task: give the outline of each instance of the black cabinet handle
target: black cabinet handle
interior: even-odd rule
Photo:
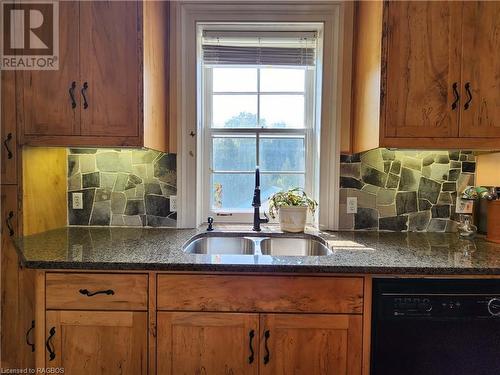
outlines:
[[[458,103],[460,99],[460,97],[458,91],[458,83],[456,82],[454,82],[452,86],[455,100],[454,101],[451,106],[452,110],[455,110],[457,107]]]
[[[49,353],[49,361],[51,361],[55,359],[56,358],[55,349],[53,344],[51,341],[51,340],[54,336],[56,332],[55,329],[55,327],[52,327],[49,332],[50,334],[46,342],[46,348]]]
[[[264,344],[266,353],[263,360],[264,364],[268,364],[270,359],[270,352],[268,346],[268,340],[270,336],[270,331],[268,330],[266,330],[264,334],[265,340]]]
[[[14,234],[15,233],[13,228],[12,225],[12,221],[11,223],[13,216],[14,218],[14,212],[12,211],[10,211],[6,219],[6,225],[9,231],[9,235],[11,238]]]
[[[249,345],[250,353],[251,353],[248,359],[249,364],[252,364],[254,361],[254,357],[253,340],[255,334],[254,330],[251,330],[249,333]]]
[[[7,152],[7,157],[8,159],[12,159],[13,158],[13,154],[9,147],[9,144],[12,139],[12,133],[8,133],[6,138],[3,143],[5,148],[6,148]]]
[[[114,295],[116,293],[112,290],[107,290],[92,292],[86,289],[81,289],[80,288],[79,293],[83,295],[87,295],[89,297],[94,296],[98,294]]]
[[[88,107],[88,102],[86,96],[86,91],[88,88],[88,83],[86,82],[85,81],[81,90],[81,93],[84,100],[84,109],[87,109]]]
[[[71,105],[73,109],[76,108],[77,104],[74,95],[74,91],[76,87],[76,83],[77,82],[73,81],[69,89],[69,93],[71,101]]]
[[[29,336],[31,332],[35,327],[35,322],[33,319],[31,326],[28,330],[26,334],[26,344],[29,346],[31,346],[31,352],[35,352],[35,344],[30,342],[29,340]]]
[[[470,104],[472,100],[472,95],[470,82],[467,82],[465,85],[465,89],[468,96],[468,98],[465,104],[464,105],[464,110],[467,110],[470,106]]]

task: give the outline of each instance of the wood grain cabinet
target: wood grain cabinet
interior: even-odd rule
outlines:
[[[157,354],[157,373],[169,375],[178,374],[211,374],[328,375],[360,375],[362,371],[362,337],[363,279],[351,277],[262,276],[216,275],[158,275]]]
[[[1,172],[0,180],[1,184],[17,184],[17,142],[16,119],[15,77],[15,71],[4,71],[1,71],[0,98],[1,96],[1,136],[0,143],[1,152],[0,156]]]
[[[353,152],[359,152],[378,147],[500,149],[500,79],[498,73],[500,66],[500,41],[495,30],[500,29],[500,4],[496,2],[479,2],[427,1],[421,2],[358,2],[356,8],[355,65],[353,71]]]
[[[13,241],[18,235],[18,214],[17,185],[1,185],[1,266],[1,322],[0,326],[1,334],[0,355],[2,368],[15,368],[34,367],[34,304],[32,271],[20,267]]]
[[[144,274],[69,273],[45,273],[45,325],[43,337],[44,343],[43,351],[44,367],[64,368],[66,374],[91,374],[102,375],[113,374],[148,375],[148,276]]]
[[[73,375],[102,374],[144,375],[148,374],[147,346],[147,312],[110,312],[88,311],[63,311],[47,311],[46,316],[47,339],[46,344],[46,368],[64,368],[64,373]]]
[[[125,273],[38,271],[33,288],[37,297],[36,315],[42,322],[36,326],[36,367],[63,368],[67,374],[125,375],[152,374],[162,375],[229,374],[256,375],[356,375],[367,374],[369,351],[363,345],[363,325],[366,308],[364,300],[365,281],[363,277],[213,274]]]
[[[361,374],[362,330],[362,317],[358,315],[287,314],[262,314],[261,318],[260,355],[261,353],[260,374],[265,375],[286,375],[290,374],[317,375],[337,374],[342,375]]]
[[[59,2],[59,69],[48,71],[25,71],[19,73],[20,106],[22,110],[22,144],[52,146],[125,146],[148,147],[167,152],[168,144],[168,126],[167,33],[168,2],[104,1],[86,2]]]
[[[187,374],[230,374],[257,375],[259,367],[259,314],[237,313],[179,312],[159,312],[157,319],[158,328],[157,365],[157,373],[166,375]]]
[[[357,315],[285,314],[216,313],[202,312],[158,312],[158,374],[223,374],[316,375],[341,374],[348,375],[361,374],[362,332],[362,317]]]

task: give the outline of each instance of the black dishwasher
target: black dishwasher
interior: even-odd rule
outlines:
[[[457,280],[451,279],[374,279],[373,286],[371,368],[371,375],[485,375],[500,374],[500,280],[484,279]]]

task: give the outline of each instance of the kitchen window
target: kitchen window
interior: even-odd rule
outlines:
[[[207,187],[202,194],[204,216],[216,216],[218,221],[239,222],[251,222],[251,217],[255,167],[259,166],[261,173],[261,191],[263,210],[267,210],[267,198],[277,191],[297,187],[303,188],[307,193],[318,198],[319,138],[319,111],[321,76],[317,68],[321,63],[321,39],[322,25],[301,23],[283,25],[273,24],[214,24],[198,24],[199,88],[198,93],[202,137],[200,165],[202,186]]]

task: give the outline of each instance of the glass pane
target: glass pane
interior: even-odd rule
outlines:
[[[256,140],[254,137],[248,138],[240,138],[218,137],[213,139],[213,169],[216,171],[250,171],[255,169],[256,161]]]
[[[260,148],[259,152],[260,158],[260,166],[263,171],[291,171],[300,172],[305,170],[305,149],[304,138],[260,138]]]
[[[305,174],[261,174],[261,196],[262,202],[268,201],[268,198],[275,193],[279,191],[286,190],[296,187],[304,188],[305,182]]]
[[[303,92],[305,87],[305,69],[263,68],[262,68],[260,78],[261,92]]]
[[[213,92],[257,92],[257,68],[213,68]]]
[[[213,127],[224,128],[231,128],[254,127],[257,125],[257,95],[213,95],[213,110],[212,114],[213,118]]]
[[[252,203],[254,188],[254,174],[221,174],[213,173],[213,180],[211,202],[212,209],[216,210],[221,209],[243,211],[250,211],[252,208]]]
[[[304,128],[304,95],[261,95],[261,126],[268,128]]]

